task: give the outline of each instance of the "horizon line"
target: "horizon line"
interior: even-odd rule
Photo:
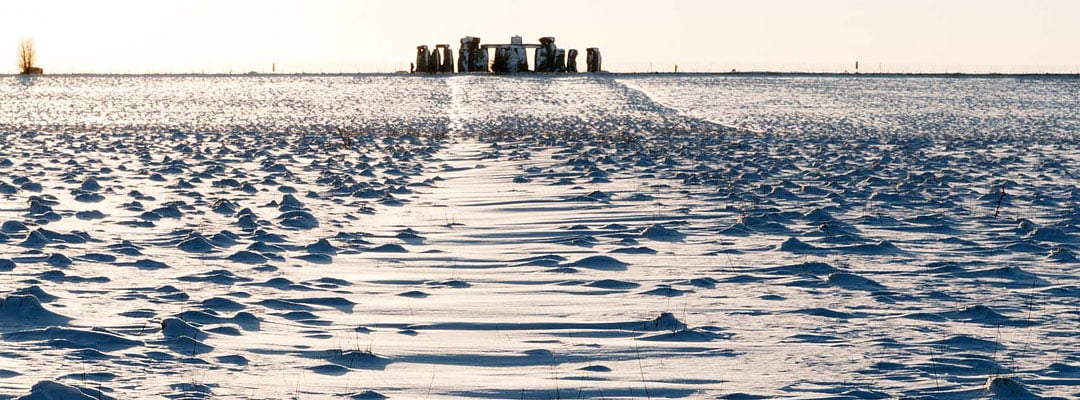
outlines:
[[[663,75],[675,76],[680,75],[753,76],[799,76],[872,77],[1035,77],[1062,78],[1080,78],[1080,71],[1068,73],[1058,72],[1031,72],[1009,73],[987,72],[856,72],[773,71],[768,70],[749,70],[745,71],[719,71],[711,72],[699,71],[683,72],[663,71],[641,72],[613,72],[605,71],[598,73],[581,72],[577,73],[544,73],[528,72],[505,74],[488,72],[444,73],[435,74],[427,73],[410,73],[405,71],[385,72],[262,72],[252,71],[241,73],[218,72],[214,73],[190,72],[186,73],[164,72],[130,73],[68,72],[26,75],[15,73],[0,73],[0,77],[40,78],[47,77],[242,77],[279,76],[405,76],[428,77],[450,77],[460,75],[480,76],[527,77],[550,77],[600,75],[644,75],[648,76]]]

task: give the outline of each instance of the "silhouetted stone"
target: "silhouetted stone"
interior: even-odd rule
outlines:
[[[540,44],[525,44],[520,36],[512,36],[509,44],[481,44],[480,38],[467,36],[460,39],[460,45],[456,64],[450,44],[439,44],[433,49],[425,45],[417,46],[417,58],[413,72],[418,73],[450,73],[459,72],[478,72],[517,73],[530,71],[526,49],[535,49],[534,60],[535,72],[552,73],[578,73],[577,60],[578,51],[574,49],[567,50],[556,47],[554,36],[539,38]],[[599,48],[588,48],[587,65],[588,72],[600,72],[602,68]],[[494,49],[494,60],[489,63],[489,49]]]
[[[480,39],[478,38],[466,36],[460,39],[460,45],[458,59],[458,72],[472,72],[476,70],[474,58],[478,57]]]
[[[512,36],[510,45],[504,45],[492,46],[496,48],[495,58],[491,68],[492,72],[501,73],[515,73],[529,71],[525,49],[520,36]]]
[[[555,55],[556,48],[554,43],[555,38],[551,37],[540,38],[540,46],[535,51],[534,59],[535,69],[536,72],[555,72]]]
[[[428,46],[424,45],[419,45],[421,46],[417,46],[416,62],[415,69],[415,73],[426,73],[429,71],[428,67],[429,53]]]
[[[602,60],[599,48],[587,48],[587,72],[594,73],[601,72],[602,64]]]
[[[430,50],[427,66],[427,72],[433,74],[437,73],[441,65],[441,56],[438,48]]]
[[[438,71],[440,73],[454,73],[454,63],[453,54],[449,44],[441,44],[436,46],[436,51],[441,51],[442,55],[442,59]]]

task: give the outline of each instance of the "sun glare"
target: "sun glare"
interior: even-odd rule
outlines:
[[[692,0],[654,1],[549,1],[541,11],[525,3],[479,0],[466,7],[443,1],[394,2],[388,1],[128,1],[118,0],[97,2],[46,0],[8,3],[0,17],[0,41],[12,49],[22,37],[31,37],[38,43],[42,65],[55,72],[145,73],[240,72],[390,72],[407,68],[415,45],[447,43],[457,48],[460,37],[477,35],[487,42],[499,42],[518,34],[530,41],[554,35],[565,48],[603,47],[609,56],[606,64],[611,70],[627,72],[670,71],[676,63],[685,71],[726,71],[731,69],[816,70],[840,71],[851,68],[856,60],[876,69],[913,69],[967,68],[974,72],[996,68],[1007,71],[1075,68],[1080,62],[1072,49],[1080,28],[1070,17],[1080,14],[1080,3],[1064,1],[1007,2],[1003,1],[908,2],[903,5],[835,0],[809,2],[786,0],[739,2]],[[0,71],[15,72],[9,62]]]

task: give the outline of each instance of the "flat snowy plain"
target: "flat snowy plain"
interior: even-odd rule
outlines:
[[[1077,398],[1080,394],[1080,79],[954,78],[633,76],[508,77],[363,75],[326,77],[5,77],[0,92],[0,398],[50,399],[209,398],[527,398]],[[355,134],[350,148],[343,148],[339,133]]]

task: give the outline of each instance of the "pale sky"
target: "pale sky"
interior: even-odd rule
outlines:
[[[279,72],[391,72],[408,68],[418,44],[450,43],[456,51],[461,36],[480,36],[484,43],[504,43],[515,33],[534,44],[540,36],[555,36],[557,46],[581,50],[578,64],[583,65],[585,47],[601,47],[606,69],[619,72],[671,71],[677,63],[682,71],[773,70],[843,71],[859,60],[862,71],[963,72],[1080,72],[1080,0],[910,0],[906,1],[806,0],[618,0],[415,0],[403,1],[357,0],[256,1],[238,0],[0,0],[0,54],[2,73],[16,73],[16,48],[21,37],[32,37],[38,49],[39,65],[51,73],[176,73],[269,72],[274,62]]]

